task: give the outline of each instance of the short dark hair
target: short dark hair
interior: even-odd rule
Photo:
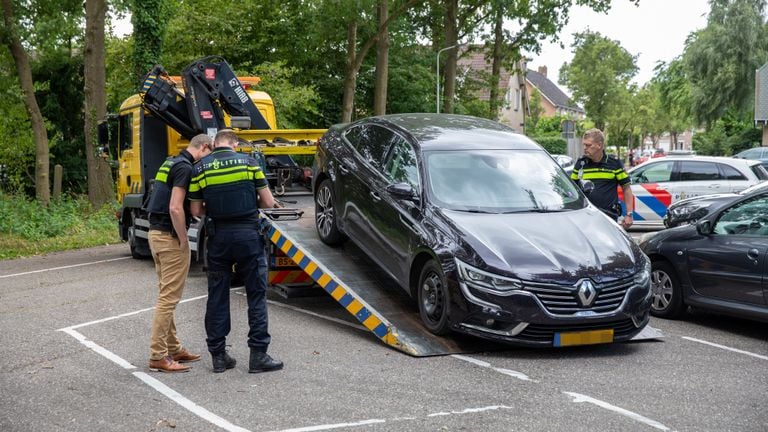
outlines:
[[[239,138],[233,130],[229,129],[221,129],[216,135],[214,139],[214,147],[218,147],[223,144],[234,147],[238,144]]]

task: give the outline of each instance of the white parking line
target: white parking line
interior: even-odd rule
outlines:
[[[691,341],[707,345],[726,350],[746,355],[750,356],[764,360],[768,360],[768,356],[766,356],[746,351],[714,343],[690,337],[682,336],[682,338]]]
[[[199,417],[227,431],[236,432],[249,432],[249,430],[235,425],[219,416],[212,413],[206,409],[196,404],[156,379],[143,372],[133,372],[134,375],[148,385],[178,404]]]
[[[411,421],[420,419],[418,417],[400,417],[387,420],[385,419],[371,419],[348,423],[328,424],[311,426],[273,431],[271,432],[312,432],[351,427],[360,426],[364,426],[374,424],[380,424],[388,422]],[[444,416],[470,414],[479,413],[496,410],[507,409],[513,409],[513,407],[502,405],[493,405],[476,408],[468,408],[458,411],[444,411],[427,414],[424,418],[430,418]]]
[[[25,275],[58,270],[73,268],[109,262],[131,258],[132,257],[119,257],[121,258],[116,258],[97,261],[77,264],[52,268],[43,269],[31,271],[0,276],[0,279],[13,277]]]
[[[538,381],[531,380],[526,374],[519,372],[501,368],[494,367],[490,363],[470,357],[462,355],[457,354],[453,354],[451,357],[474,364],[481,367],[488,368],[497,372],[520,380],[527,381],[537,382]]]
[[[665,431],[671,430],[668,427],[654,420],[645,417],[641,415],[596,399],[578,393],[566,392],[562,392],[573,397],[575,403],[588,402],[598,406],[618,413],[658,429]],[[494,367],[490,363],[470,357],[462,355],[454,354],[451,357],[474,364],[481,367],[488,368],[502,374],[518,379],[526,381],[536,382],[523,373],[507,369]]]
[[[573,403],[582,403],[584,402],[591,403],[602,408],[615,412],[647,425],[663,431],[669,431],[670,429],[666,426],[654,420],[645,417],[641,415],[613,405],[608,403],[582,394],[570,392],[562,392],[574,398]]]

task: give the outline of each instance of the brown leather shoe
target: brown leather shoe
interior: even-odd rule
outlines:
[[[201,355],[195,354],[190,353],[186,348],[182,348],[182,350],[175,354],[171,355],[171,358],[175,361],[181,363],[187,363],[199,361],[201,359]]]
[[[175,361],[169,356],[159,360],[150,360],[149,365],[149,369],[152,371],[166,372],[170,373],[187,372],[190,370],[190,366],[183,365]]]

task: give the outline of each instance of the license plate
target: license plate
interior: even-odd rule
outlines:
[[[555,333],[553,345],[556,347],[609,343],[613,342],[614,333],[614,329],[607,329],[605,330],[597,330],[577,332],[573,332]]]
[[[274,257],[273,260],[273,267],[295,267],[296,265],[293,260],[292,260],[288,257]]]

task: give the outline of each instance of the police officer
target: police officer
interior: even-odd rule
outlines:
[[[186,372],[190,368],[182,363],[192,362],[200,360],[200,355],[191,353],[183,348],[177,336],[174,315],[176,306],[180,300],[190,265],[190,252],[187,234],[188,211],[185,200],[193,169],[193,163],[209,153],[212,145],[211,139],[206,134],[193,137],[187,148],[178,155],[167,159],[161,166],[157,173],[148,206],[150,227],[149,232],[149,242],[159,281],[159,293],[155,310],[151,332],[149,369],[154,371],[169,372]]]
[[[634,210],[634,199],[630,185],[630,180],[620,160],[605,153],[605,141],[603,131],[594,128],[585,132],[582,142],[584,155],[577,160],[570,178],[580,184],[581,179],[593,181],[594,189],[588,196],[589,200],[596,206],[615,220],[621,216],[621,209],[618,197],[617,185],[622,187],[627,212],[620,224],[627,230],[633,223],[632,214]]]
[[[260,232],[258,207],[266,208],[275,207],[275,202],[259,164],[254,158],[235,151],[238,144],[238,137],[232,130],[223,129],[215,135],[213,152],[195,164],[193,177],[189,188],[192,214],[196,216],[208,215],[210,223],[206,224],[208,239],[208,296],[205,319],[208,349],[212,356],[213,372],[218,373],[235,367],[236,361],[225,351],[225,341],[230,329],[230,311],[229,300],[231,271],[234,263],[244,278],[248,307],[249,334],[247,342],[250,349],[249,373],[256,373],[282,369],[283,363],[270,357],[267,352],[271,338],[268,332],[268,323],[266,299],[267,267],[264,238]]]

